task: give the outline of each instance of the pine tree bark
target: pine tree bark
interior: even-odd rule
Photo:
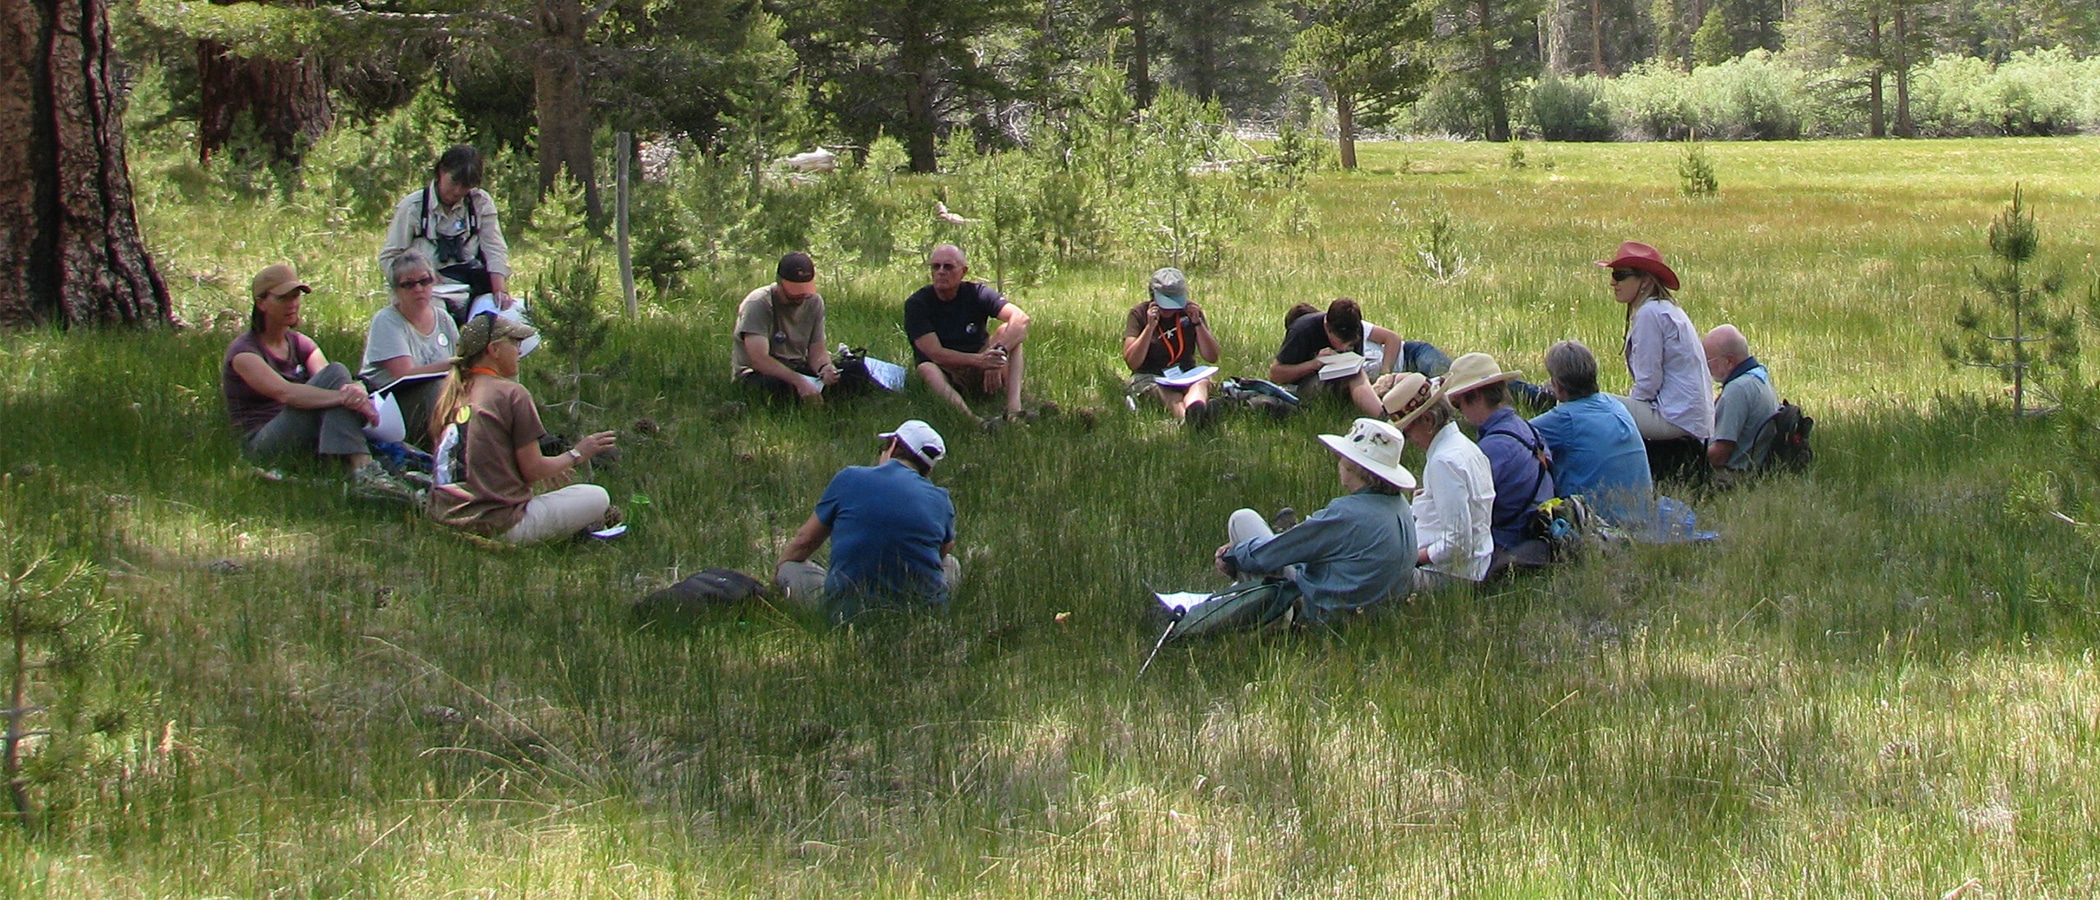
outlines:
[[[602,217],[601,199],[595,180],[592,112],[585,86],[584,62],[588,52],[583,9],[579,0],[539,0],[535,14],[539,33],[534,56],[535,108],[538,128],[537,169],[542,191],[554,184],[564,168],[583,187],[588,214],[595,222]]]
[[[240,57],[215,40],[198,41],[199,116],[198,147],[200,161],[207,163],[230,139],[241,116],[247,114],[277,159],[296,162],[306,146],[332,128],[334,113],[322,67],[305,60],[278,60]]]
[[[0,3],[0,222],[8,223],[0,244],[0,327],[173,323],[169,293],[140,235],[128,176],[106,0],[6,0]]]
[[[229,141],[242,114],[247,114],[277,160],[297,161],[306,145],[326,134],[335,118],[325,71],[318,61],[303,58],[290,60],[239,57],[225,44],[207,39],[198,41],[197,55],[199,91],[198,151],[201,162],[207,163]],[[261,0],[272,5],[312,6],[311,0]],[[210,0],[215,4],[228,4],[234,0]]]

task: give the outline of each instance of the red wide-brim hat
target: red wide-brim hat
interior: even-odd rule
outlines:
[[[1628,241],[1621,244],[1614,259],[1607,261],[1596,261],[1597,266],[1613,269],[1621,268],[1638,270],[1654,275],[1665,288],[1674,291],[1679,288],[1679,279],[1672,269],[1664,262],[1660,253],[1653,246],[1633,241]]]

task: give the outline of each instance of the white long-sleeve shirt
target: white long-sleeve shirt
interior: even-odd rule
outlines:
[[[1480,581],[1486,576],[1493,553],[1491,526],[1495,493],[1490,460],[1454,421],[1441,429],[1431,441],[1421,481],[1422,487],[1413,504],[1418,549],[1428,551],[1429,561],[1424,568],[1469,581]]]
[[[1634,384],[1627,397],[1632,401],[1651,405],[1663,419],[1702,441],[1712,438],[1714,411],[1702,341],[1688,316],[1672,301],[1652,297],[1636,307],[1628,324],[1624,355]]]

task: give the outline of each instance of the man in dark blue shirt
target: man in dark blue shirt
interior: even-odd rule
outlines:
[[[1497,562],[1517,553],[1521,562],[1543,561],[1544,545],[1533,530],[1539,508],[1557,495],[1550,470],[1551,456],[1540,434],[1511,408],[1508,383],[1521,373],[1501,370],[1498,363],[1486,353],[1467,353],[1454,361],[1444,379],[1444,389],[1457,411],[1478,430],[1478,445],[1490,462],[1495,493],[1491,530]]]
[[[813,512],[784,550],[776,571],[776,583],[792,605],[823,611],[833,623],[844,623],[870,605],[944,605],[961,572],[954,556],[954,510],[947,491],[929,481],[931,468],[946,455],[943,438],[925,422],[913,419],[878,437],[885,442],[873,466],[848,467],[833,477]],[[828,538],[832,545],[830,568],[809,560]]]
[[[976,416],[957,388],[966,386],[985,395],[1005,395],[1007,420],[1023,418],[1021,395],[1024,361],[1022,351],[1030,320],[1028,315],[987,284],[963,280],[969,269],[962,249],[945,243],[935,247],[929,256],[931,283],[912,294],[905,303],[905,331],[914,348],[916,369],[935,393],[981,425],[985,420]],[[986,327],[993,318],[1002,323],[993,331]]]

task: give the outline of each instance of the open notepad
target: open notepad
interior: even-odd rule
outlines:
[[[1325,357],[1319,376],[1322,381],[1329,381],[1349,377],[1361,371],[1374,375],[1381,366],[1384,358],[1384,348],[1380,345],[1367,342],[1363,353],[1345,352]]]
[[[1213,376],[1219,371],[1218,366],[1204,365],[1183,371],[1180,367],[1170,367],[1156,378],[1156,383],[1164,387],[1185,388],[1201,382]]]

